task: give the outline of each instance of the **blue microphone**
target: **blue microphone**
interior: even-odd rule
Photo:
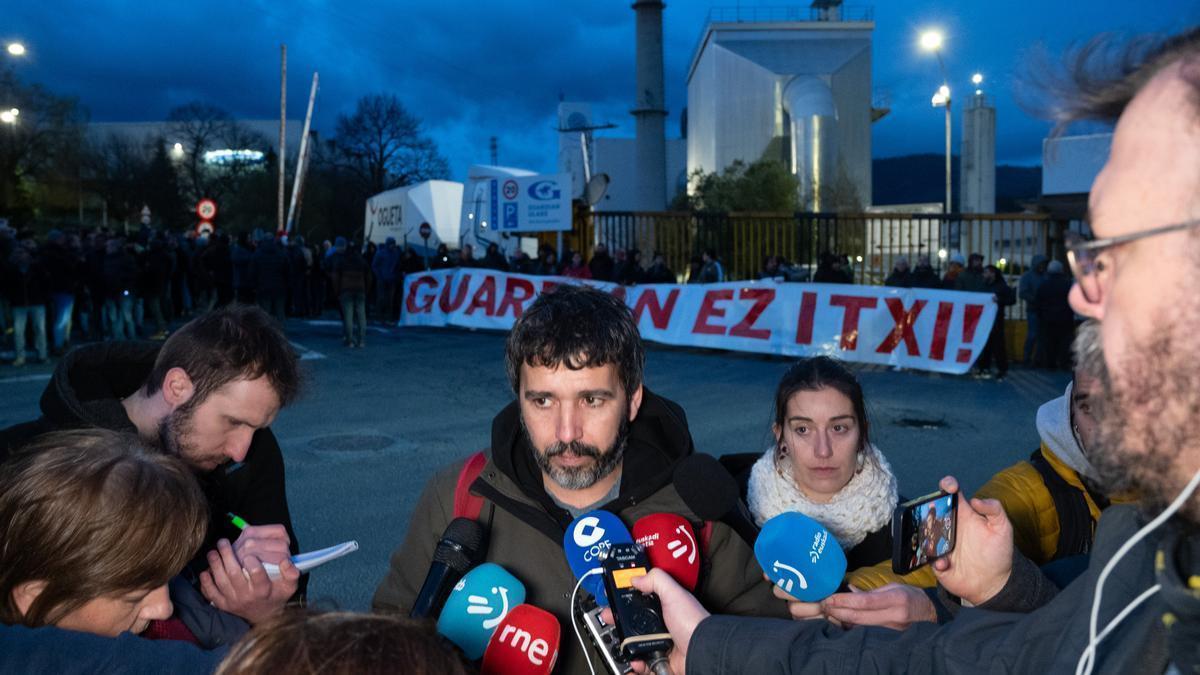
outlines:
[[[437,631],[460,647],[470,660],[477,660],[482,657],[494,631],[512,608],[525,602],[526,592],[524,585],[502,567],[493,563],[483,563],[466,574],[455,586],[445,603],[437,623]]]
[[[567,560],[576,578],[581,578],[589,571],[600,566],[601,554],[606,553],[614,544],[633,543],[633,539],[628,529],[618,517],[610,512],[602,510],[596,510],[582,515],[570,523],[564,535],[563,545]],[[600,606],[609,606],[604,590],[602,574],[594,574],[583,581],[583,588],[592,594]]]
[[[806,515],[796,512],[789,512],[773,517],[764,524],[754,546],[755,554],[759,565],[775,585],[798,600],[806,602],[818,602],[835,592],[842,582],[847,566],[846,557],[840,545],[824,526]]]

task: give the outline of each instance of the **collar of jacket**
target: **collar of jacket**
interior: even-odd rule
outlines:
[[[143,385],[151,370],[161,345],[153,342],[119,341],[81,346],[68,353],[59,363],[40,400],[41,413],[57,428],[74,428],[82,426],[91,426],[121,431],[137,431],[120,402]]]
[[[514,400],[494,418],[492,428],[491,460],[471,489],[522,520],[561,545],[562,536],[572,519],[568,512],[555,504],[544,488],[541,471],[533,457],[533,451],[521,427],[519,403]],[[631,424],[622,469],[621,487],[618,497],[600,507],[615,514],[644,500],[671,483],[675,464],[695,451],[683,409],[678,405],[643,388],[643,400],[638,415]]]
[[[1175,517],[1163,526],[1163,533],[1155,557],[1155,574],[1167,612],[1160,618],[1167,630],[1171,661],[1181,673],[1200,672],[1200,620],[1200,528]]]

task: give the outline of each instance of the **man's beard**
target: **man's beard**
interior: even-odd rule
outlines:
[[[168,413],[159,423],[155,445],[165,454],[179,458],[194,470],[207,472],[215,468],[212,462],[220,463],[218,457],[208,461],[199,456],[199,451],[186,440],[192,434],[192,420],[196,407],[186,403]]]
[[[534,444],[522,419],[522,427],[539,468],[563,489],[580,490],[589,488],[608,476],[622,463],[624,453],[627,446],[629,426],[627,411],[621,415],[621,421],[614,443],[605,451],[601,452],[597,446],[586,444],[578,440],[567,443],[557,441],[544,450],[538,449]],[[571,467],[554,466],[551,459],[569,452],[575,456],[592,458],[592,463]]]
[[[1098,436],[1095,450],[1088,453],[1088,458],[1097,471],[1101,489],[1109,496],[1132,490],[1147,514],[1159,514],[1180,493],[1196,468],[1184,475],[1188,465],[1179,466],[1175,463],[1185,453],[1194,452],[1200,437],[1200,387],[1196,387],[1195,370],[1200,361],[1200,343],[1187,333],[1200,327],[1200,306],[1185,301],[1180,312],[1169,318],[1160,315],[1152,324],[1159,327],[1145,344],[1129,342],[1127,352],[1118,365],[1119,377],[1110,372],[1101,354],[1095,367],[1104,390],[1097,402]],[[1081,333],[1075,353],[1094,348],[1102,353],[1103,346],[1091,344],[1088,339],[1100,340],[1100,331]],[[1194,497],[1181,511],[1189,520],[1200,521],[1200,505]]]

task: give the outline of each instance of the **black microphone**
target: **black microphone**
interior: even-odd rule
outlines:
[[[741,500],[739,488],[735,479],[715,457],[701,453],[695,453],[685,458],[676,465],[673,476],[674,487],[688,508],[705,521],[718,520],[728,525],[748,544],[753,546],[759,534],[759,530],[745,503]]]
[[[483,561],[486,551],[486,531],[477,521],[460,516],[449,523],[435,549],[428,573],[409,614],[410,618],[437,618],[451,591],[468,571]]]

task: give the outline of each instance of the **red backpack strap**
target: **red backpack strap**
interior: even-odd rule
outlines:
[[[455,487],[453,517],[457,518],[462,517],[477,520],[483,507],[484,499],[470,492],[470,487],[480,475],[487,461],[486,455],[481,451],[472,455],[464,462]]]
[[[701,529],[699,536],[701,553],[706,560],[710,549],[710,544],[713,531],[713,521],[705,520]]]

